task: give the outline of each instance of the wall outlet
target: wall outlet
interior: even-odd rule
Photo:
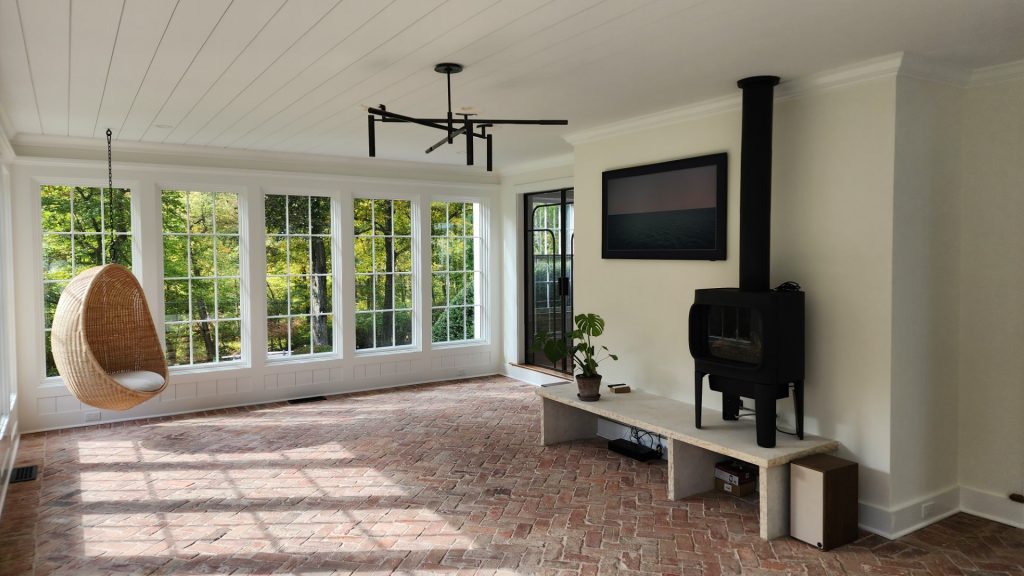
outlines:
[[[934,501],[929,501],[921,505],[921,518],[927,518],[931,516],[933,512],[934,506]]]
[[[97,411],[90,411],[84,413],[84,420],[87,422],[96,422],[101,420],[102,416],[101,412]]]

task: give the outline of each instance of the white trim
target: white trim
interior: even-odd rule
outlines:
[[[971,73],[969,83],[970,87],[985,86],[1023,79],[1024,79],[1024,60],[1021,60],[977,69]]]
[[[915,56],[908,58],[904,53],[897,53],[820,73],[783,81],[776,90],[776,98],[782,100],[797,97],[809,92],[832,89],[861,82],[894,76],[902,71],[906,63],[913,62],[906,70],[925,75],[932,79],[942,69],[941,77],[954,77],[948,69],[935,66],[926,66],[924,60]],[[563,137],[573,146],[705,117],[740,110],[741,95],[737,92],[731,94],[627,119],[571,133]],[[928,76],[927,71],[933,72]]]
[[[2,121],[0,121],[0,159],[9,160],[13,160],[17,157],[15,151],[11,144],[9,133],[4,126]],[[0,110],[0,118],[3,114],[1,108]]]
[[[1,455],[3,460],[0,460],[0,515],[4,509],[5,500],[9,484],[9,480],[13,471],[17,453],[20,443],[20,434],[18,428],[18,423],[16,418],[11,428],[11,447],[8,453]]]
[[[66,430],[70,428],[87,428],[121,422],[139,421],[154,418],[164,418],[186,414],[200,414],[211,411],[264,405],[313,396],[325,396],[329,398],[395,388],[403,388],[464,378],[481,378],[495,375],[494,370],[486,369],[457,376],[446,376],[442,378],[428,378],[394,384],[364,386],[348,389],[339,389],[340,382],[329,382],[315,386],[308,386],[301,388],[295,388],[296,393],[264,399],[250,400],[241,403],[219,404],[169,412],[161,412],[157,414],[135,415],[96,422],[90,422],[50,426],[27,431],[24,434],[35,434],[57,430]]]
[[[1010,501],[1006,495],[995,494],[965,486],[961,486],[959,490],[960,496],[960,510],[967,513],[1022,529],[1024,529],[1024,505]]]
[[[737,94],[733,94],[643,115],[567,134],[563,136],[566,141],[574,146],[668,125],[679,123],[693,119],[739,110],[741,97]]]
[[[859,527],[888,539],[897,539],[960,512],[962,512],[1018,528],[1024,529],[1024,506],[1010,502],[1006,496],[957,485],[917,498],[896,507],[886,508],[863,502],[859,502]],[[926,518],[921,517],[922,505],[932,502],[931,514]]]
[[[113,145],[115,162],[160,166],[163,170],[170,166],[209,168],[223,170],[265,171],[342,176],[348,175],[375,179],[373,175],[387,173],[397,180],[418,179],[468,184],[497,184],[500,180],[496,173],[481,172],[465,166],[379,159],[240,149],[187,145],[123,141],[116,141]],[[106,159],[106,142],[100,139],[32,134],[21,133],[13,137],[11,145],[20,158],[55,159],[86,161],[100,161]]]
[[[13,160],[16,156],[15,150],[12,146],[11,141],[17,134],[4,105],[0,100],[0,158],[7,160]]]

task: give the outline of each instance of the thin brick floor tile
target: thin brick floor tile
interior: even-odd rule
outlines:
[[[1024,531],[960,513],[894,542],[866,534],[856,543],[825,553],[791,539],[759,540],[756,504],[713,492],[677,502],[667,501],[665,463],[642,464],[611,453],[597,440],[539,447],[539,401],[530,386],[497,376],[330,397],[325,402],[294,405],[279,403],[25,435],[17,457],[18,464],[40,464],[40,480],[10,486],[0,523],[0,575],[300,574],[647,575],[790,574],[813,575],[1024,575]]]

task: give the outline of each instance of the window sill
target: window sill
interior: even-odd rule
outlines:
[[[178,365],[169,367],[169,376],[187,376],[200,375],[212,372],[228,372],[242,370],[251,368],[251,364],[243,361],[235,361],[237,362],[217,363],[212,363],[193,365]]]
[[[268,358],[264,361],[267,368],[282,366],[309,364],[315,364],[333,361],[339,361],[343,359],[342,354],[335,352],[330,353],[304,354],[306,355]]]
[[[418,353],[422,352],[422,348],[412,345],[406,346],[375,349],[356,350],[355,354],[355,358],[369,358],[383,356],[406,354]]]
[[[490,345],[489,341],[482,339],[475,340],[469,340],[433,343],[431,345],[432,350],[442,351],[456,349],[476,347],[484,347]]]

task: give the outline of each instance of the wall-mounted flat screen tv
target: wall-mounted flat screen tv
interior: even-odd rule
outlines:
[[[726,254],[727,153],[709,155],[603,172],[603,200],[602,257],[608,259],[658,259],[725,260]]]

